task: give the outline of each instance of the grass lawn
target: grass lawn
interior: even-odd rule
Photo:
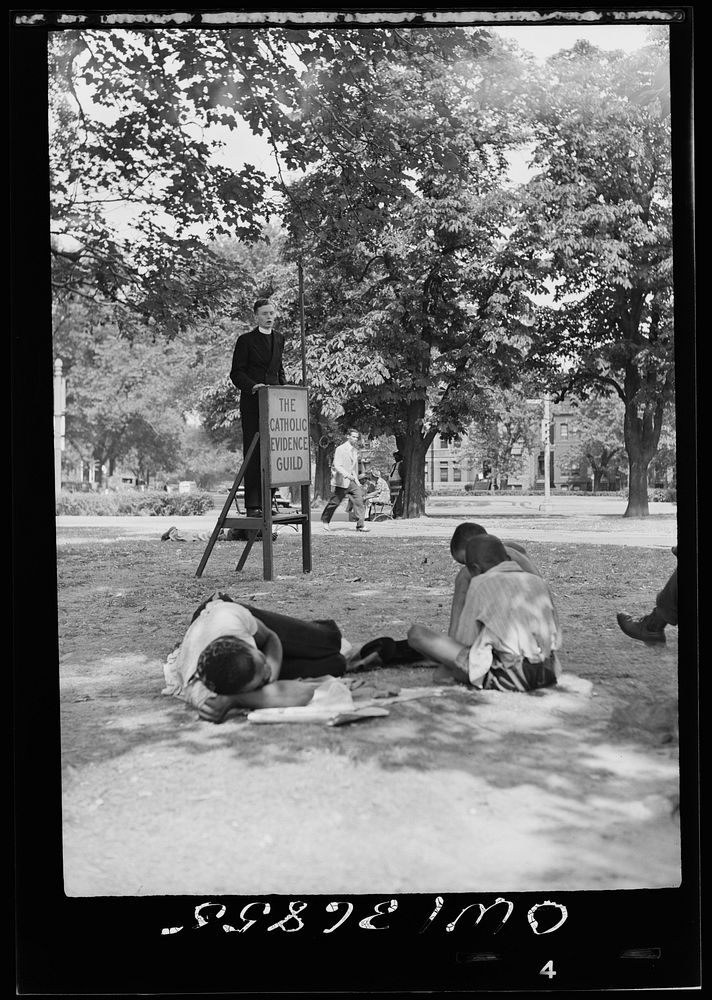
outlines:
[[[234,572],[243,545],[225,542],[216,544],[201,580],[194,577],[205,543],[160,543],[137,540],[60,547],[58,561],[60,650],[62,658],[84,661],[95,656],[128,651],[161,659],[179,642],[195,607],[214,590],[220,589],[239,599],[302,618],[334,618],[355,647],[380,634],[402,638],[413,621],[446,630],[455,570],[445,539],[424,539],[321,536],[313,537],[313,573],[302,574],[300,540],[294,532],[283,532],[275,544],[275,580],[263,581],[260,547],[256,544],[242,573]],[[636,616],[652,609],[655,594],[674,568],[675,559],[669,552],[642,548],[528,542],[526,548],[552,589],[562,623],[566,668],[597,683],[615,684],[622,693],[629,686],[637,690],[642,675],[651,698],[673,695],[676,688],[676,629],[669,629],[667,648],[653,648],[627,640],[616,626],[615,612],[626,609]]]
[[[480,694],[457,687],[436,698],[391,705],[390,716],[336,729],[322,725],[255,726],[233,715],[221,727],[200,721],[184,703],[161,695],[163,660],[185,632],[194,608],[214,590],[294,616],[335,619],[355,647],[380,634],[402,638],[413,621],[446,630],[455,568],[445,540],[320,534],[313,538],[313,573],[302,574],[300,536],[284,531],[275,544],[275,581],[263,581],[260,549],[256,545],[242,573],[234,571],[242,544],[218,542],[201,579],[194,577],[205,544],[135,539],[101,541],[101,529],[81,529],[82,543],[71,543],[71,529],[62,529],[58,553],[60,669],[64,779],[64,849],[69,895],[236,892],[234,860],[254,836],[265,849],[239,891],[336,891],[355,885],[358,891],[452,891],[482,887],[483,877],[499,889],[628,887],[651,876],[668,885],[677,871],[677,826],[668,818],[676,784],[677,634],[671,628],[666,646],[651,648],[624,637],[615,621],[617,610],[646,614],[676,561],[669,551],[624,546],[527,543],[527,550],[552,587],[564,632],[564,671],[593,684],[593,696]],[[430,685],[430,669],[390,668],[359,675],[382,690]],[[471,828],[473,837],[487,829],[491,855],[486,869],[469,870],[464,837],[443,853],[448,831]],[[217,845],[203,867],[196,861],[196,847],[206,835]],[[339,837],[337,856],[315,849],[324,837]],[[177,830],[187,864],[175,864]],[[405,846],[395,834],[405,826],[411,832]]]

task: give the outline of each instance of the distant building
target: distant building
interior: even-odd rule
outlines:
[[[426,455],[425,485],[427,490],[444,494],[460,494],[467,484],[477,492],[490,490],[491,481],[490,472],[486,462],[475,465],[474,461],[467,453],[467,436],[463,435],[461,440],[449,442],[438,434]],[[564,403],[553,406],[550,423],[550,487],[554,489],[591,490],[592,484],[588,464],[580,449],[580,433],[577,429],[574,410]],[[537,450],[530,452],[518,449],[523,461],[521,474],[508,476],[507,488],[524,491],[544,490],[544,473],[545,453],[543,444]],[[613,482],[604,481],[604,488],[617,490],[627,485],[627,477],[619,472]]]

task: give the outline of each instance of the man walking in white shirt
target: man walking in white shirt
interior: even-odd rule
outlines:
[[[358,451],[359,431],[350,428],[347,433],[345,442],[336,448],[332,462],[333,484],[333,492],[321,516],[322,527],[328,531],[330,522],[337,508],[347,496],[351,498],[354,513],[357,519],[356,530],[362,532],[370,530],[364,526],[364,505],[362,489],[358,477]]]

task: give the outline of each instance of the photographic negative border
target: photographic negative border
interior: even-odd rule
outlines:
[[[510,893],[478,895],[418,896],[304,897],[225,898],[173,897],[72,899],[63,895],[56,622],[57,609],[52,452],[46,443],[52,402],[49,259],[46,252],[49,187],[47,155],[47,32],[58,28],[265,25],[312,26],[374,24],[374,17],[409,24],[563,24],[589,17],[588,24],[669,23],[671,37],[675,283],[678,449],[683,470],[678,511],[680,551],[698,552],[697,381],[693,119],[692,90],[695,40],[692,7],[557,10],[498,7],[471,11],[366,10],[245,12],[11,11],[11,320],[13,688],[16,982],[20,993],[201,993],[290,993],[598,989],[698,987],[699,983],[699,797],[697,684],[697,563],[688,559],[681,586],[679,654],[681,806],[683,881],[678,889],[559,893]],[[350,902],[354,911],[337,928]],[[260,919],[245,931],[248,919]]]

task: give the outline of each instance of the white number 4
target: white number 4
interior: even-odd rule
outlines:
[[[544,975],[551,979],[556,975],[556,971],[554,969],[552,960],[549,960],[543,967],[540,971],[539,975]]]

